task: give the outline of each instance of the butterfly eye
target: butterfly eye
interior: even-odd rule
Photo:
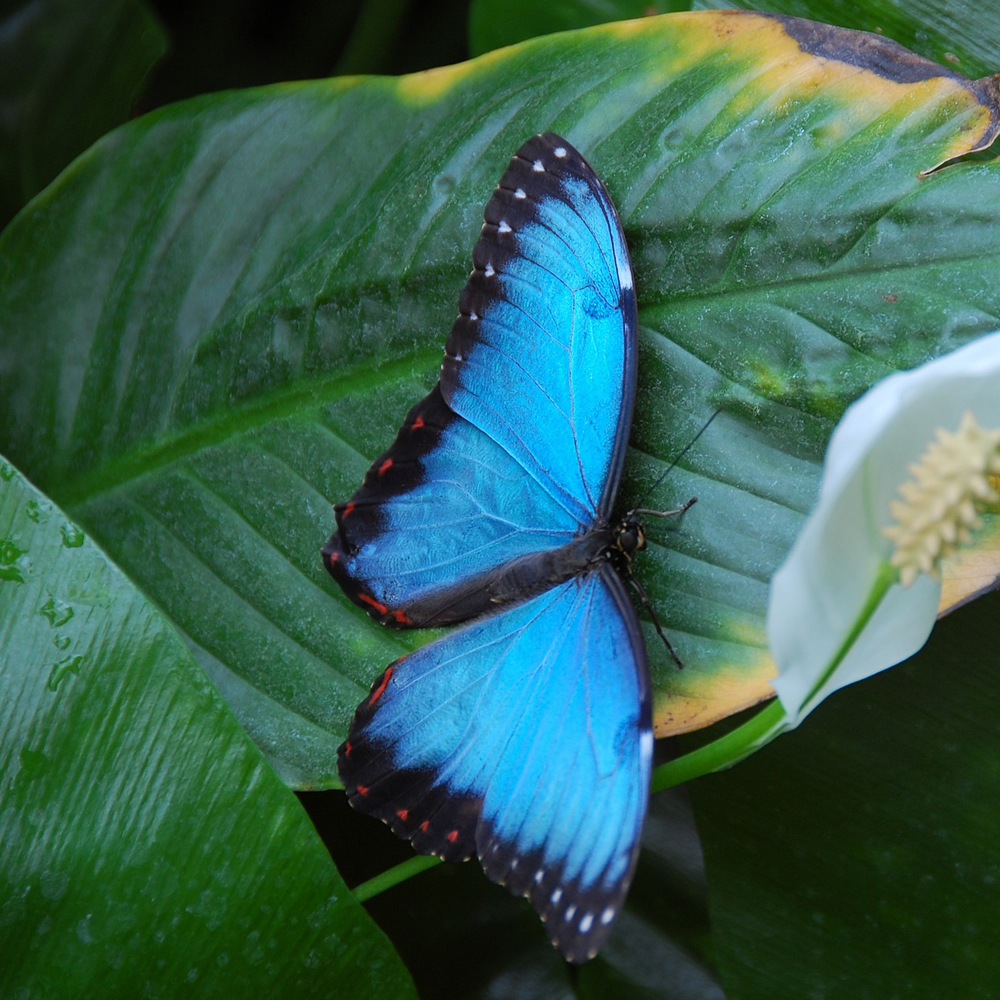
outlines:
[[[616,543],[619,550],[629,557],[634,553],[645,548],[646,541],[642,526],[635,522],[626,520],[622,522],[618,532]]]

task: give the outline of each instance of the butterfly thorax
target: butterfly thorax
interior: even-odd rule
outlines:
[[[613,540],[604,555],[612,564],[621,576],[626,577],[631,575],[633,558],[635,553],[642,550],[646,547],[646,540],[642,524],[633,517],[627,515],[612,527]]]

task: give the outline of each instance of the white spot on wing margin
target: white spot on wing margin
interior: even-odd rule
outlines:
[[[632,274],[626,259],[622,258],[617,258],[617,270],[620,284],[623,289],[631,290],[633,286]]]

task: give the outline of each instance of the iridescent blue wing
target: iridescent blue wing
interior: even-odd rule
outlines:
[[[559,949],[569,961],[583,961],[595,954],[608,934],[631,880],[647,805],[653,739],[645,648],[635,613],[615,572],[606,564],[523,603],[472,623],[388,666],[356,712],[348,739],[339,750],[339,773],[354,807],[384,820],[419,851],[458,861],[477,853],[489,878],[530,899]]]
[[[531,139],[516,153],[486,208],[482,235],[473,252],[474,270],[460,298],[459,315],[449,337],[439,385],[412,409],[392,446],[373,463],[356,495],[336,508],[337,530],[323,550],[328,568],[352,599],[388,625],[436,625],[468,618],[491,607],[486,581],[502,566],[524,555],[558,547],[610,513],[621,473],[631,420],[636,373],[636,312],[629,261],[621,228],[605,189],[581,155],[560,137],[549,134]]]
[[[460,315],[449,338],[441,379],[442,394],[450,407],[500,443],[582,524],[609,517],[620,477],[631,423],[636,374],[636,308],[628,253],[618,217],[603,185],[577,150],[550,132],[527,141],[515,155],[486,208],[483,234],[473,252],[474,270],[460,300]]]
[[[441,625],[470,618],[490,607],[488,578],[498,567],[518,557],[566,543],[581,527],[503,447],[474,425],[456,415],[444,402],[438,386],[409,412],[393,446],[372,465],[361,488],[348,503],[335,507],[338,528],[322,550],[326,566],[348,595],[383,623],[398,626]]]

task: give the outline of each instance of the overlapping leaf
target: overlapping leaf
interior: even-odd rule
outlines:
[[[4,943],[0,996],[233,996],[372,996],[381,990],[409,996],[409,976],[339,877],[302,809],[247,738],[175,632],[82,531],[0,459],[0,843],[0,920]]]
[[[539,36],[565,30],[580,28],[616,20],[620,20],[691,9],[690,0],[579,0],[548,4],[533,3],[529,0],[471,0],[469,12],[469,33],[470,51],[474,55]]]
[[[756,15],[704,13],[656,18],[540,40],[478,61],[411,77],[291,85],[198,99],[137,120],[97,145],[7,231],[0,246],[0,432],[11,455],[101,541],[183,632],[252,735],[292,783],[332,783],[334,753],[354,706],[379,668],[423,636],[380,631],[324,578],[316,551],[333,525],[327,504],[349,495],[412,401],[432,385],[486,199],[512,150],[534,130],[560,130],[590,158],[619,206],[635,263],[642,329],[639,402],[622,500],[662,503],[699,496],[680,533],[660,530],[639,571],[687,666],[678,672],[649,631],[661,733],[699,726],[768,694],[770,668],[762,635],[766,587],[812,501],[825,439],[844,406],[881,375],[932,356],[999,325],[1000,170],[985,161],[920,173],[989,140],[997,127],[992,92],[880,41]],[[654,497],[644,492],[717,406],[724,412]]]

